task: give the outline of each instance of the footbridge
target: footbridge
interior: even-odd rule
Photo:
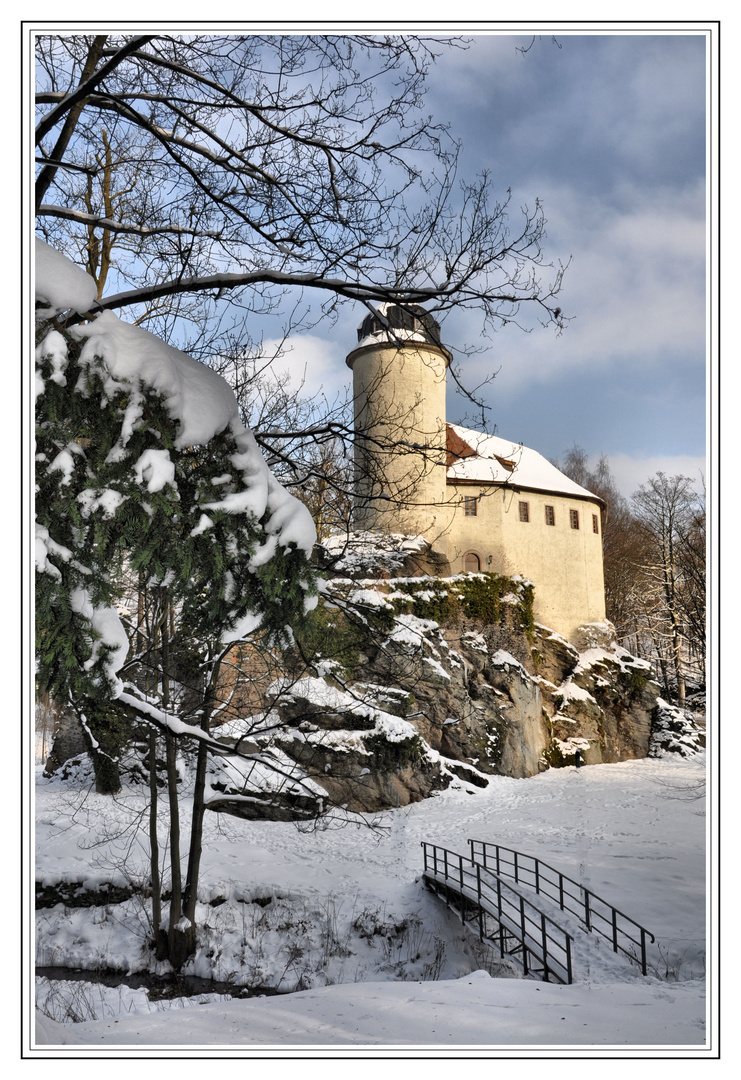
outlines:
[[[580,929],[607,939],[615,952],[639,965],[643,974],[647,973],[646,945],[654,940],[654,935],[589,889],[539,859],[500,845],[477,840],[468,840],[469,854],[465,856],[441,846],[422,841],[425,884],[459,914],[463,924],[476,931],[480,939],[499,949],[500,955],[510,957],[521,966],[525,975],[565,984],[573,981],[573,935],[543,909],[549,906],[576,917]]]

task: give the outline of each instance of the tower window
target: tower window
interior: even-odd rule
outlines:
[[[520,501],[519,504],[519,520],[523,522],[529,522],[529,503]]]
[[[477,516],[477,512],[478,500],[476,496],[464,496],[463,502],[464,504],[464,516]]]
[[[599,520],[597,514],[592,514],[593,531],[595,534],[599,534]]]
[[[570,511],[570,524],[572,529],[579,529],[579,511],[572,509]]]
[[[555,511],[553,505],[545,505],[545,524],[551,526],[555,526]]]

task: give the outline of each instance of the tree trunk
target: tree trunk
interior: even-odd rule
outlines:
[[[197,891],[202,850],[203,823],[205,811],[205,785],[208,756],[206,749],[202,744],[198,750],[194,791],[190,843],[186,884],[184,896],[184,915],[195,929],[195,916],[197,900]]]
[[[177,740],[168,731],[165,736],[168,797],[170,816],[170,842],[171,894],[167,940],[169,960],[175,971],[179,971],[193,951],[195,940],[195,927],[183,916],[179,802],[178,791],[177,752]],[[170,704],[169,685],[169,604],[165,596],[160,623],[162,698],[163,711],[167,712]]]
[[[191,833],[186,883],[184,895],[184,915],[193,928],[193,948],[195,948],[195,935],[197,895],[202,849],[203,824],[205,812],[205,792],[208,758],[207,748],[202,742],[198,750],[194,788]],[[218,659],[212,666],[210,673],[202,708],[200,726],[203,731],[208,732],[215,701],[215,690],[221,665]]]
[[[686,700],[686,686],[682,656],[681,650],[682,646],[681,636],[677,622],[676,613],[672,611],[672,642],[673,660],[677,690],[677,704],[680,708],[684,708]]]
[[[94,769],[96,792],[103,794],[117,794],[121,788],[119,765],[119,755],[128,738],[129,732],[129,724],[128,717],[121,714],[115,702],[99,702],[86,697],[75,708],[83,730],[83,734]]]
[[[153,730],[149,734],[149,784],[150,800],[149,823],[151,891],[152,897],[152,917],[153,937],[156,959],[161,960],[167,958],[167,941],[162,932],[161,881],[159,862],[159,846],[157,826],[158,820],[158,797],[156,767],[157,733]]]

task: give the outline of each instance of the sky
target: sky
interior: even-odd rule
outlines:
[[[541,201],[546,218],[545,262],[569,263],[559,301],[568,323],[562,335],[531,321],[525,331],[512,324],[483,341],[476,313],[455,312],[443,325],[443,341],[454,350],[470,344],[484,349],[461,366],[464,384],[475,388],[496,372],[493,382],[484,390],[487,429],[557,460],[579,445],[594,465],[605,454],[622,494],[627,496],[658,471],[691,476],[698,486],[706,475],[707,381],[710,370],[705,296],[708,267],[707,198],[715,198],[714,176],[707,185],[708,87],[708,43],[700,23],[661,32],[625,22],[587,33],[577,22],[552,31],[513,33],[482,22],[473,33],[451,24],[439,32],[464,34],[469,46],[442,51],[430,73],[424,110],[462,143],[461,179],[489,171],[494,199],[512,191],[512,210]],[[303,385],[307,397],[321,385],[330,403],[350,385],[350,374],[343,360],[357,342],[356,329],[366,311],[347,303],[335,323],[319,322],[310,334],[293,338],[283,363]],[[480,428],[467,403],[449,387],[448,420]],[[261,327],[268,349],[280,329],[275,319]]]
[[[495,197],[513,189],[512,207],[542,201],[547,219],[546,261],[570,262],[559,301],[569,322],[562,336],[537,325],[526,333],[511,324],[485,342],[473,337],[479,324],[460,314],[446,321],[442,340],[455,347],[469,341],[489,348],[462,368],[468,385],[478,385],[489,373],[498,373],[484,395],[490,408],[487,420],[500,436],[535,448],[550,459],[562,458],[575,444],[585,450],[593,463],[605,454],[622,493],[628,495],[658,470],[699,478],[706,473],[706,377],[709,369],[706,322],[706,38],[694,29],[688,32],[571,32],[523,36],[491,32],[471,35],[469,48],[442,54],[431,73],[425,108],[463,142],[461,176],[490,171]],[[295,342],[287,363],[330,391],[349,380],[343,359],[356,342],[355,330],[364,313],[345,308],[336,324]],[[464,423],[467,405],[449,390],[448,420]]]

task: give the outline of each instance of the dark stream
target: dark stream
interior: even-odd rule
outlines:
[[[158,976],[147,973],[129,974],[111,970],[93,971],[56,966],[36,967],[36,975],[54,981],[78,981],[115,988],[125,986],[131,989],[145,989],[150,1001],[193,996],[201,994],[219,994],[238,999],[263,996],[273,996],[281,992],[271,988],[258,989],[238,986],[228,982],[220,982],[192,976]]]

